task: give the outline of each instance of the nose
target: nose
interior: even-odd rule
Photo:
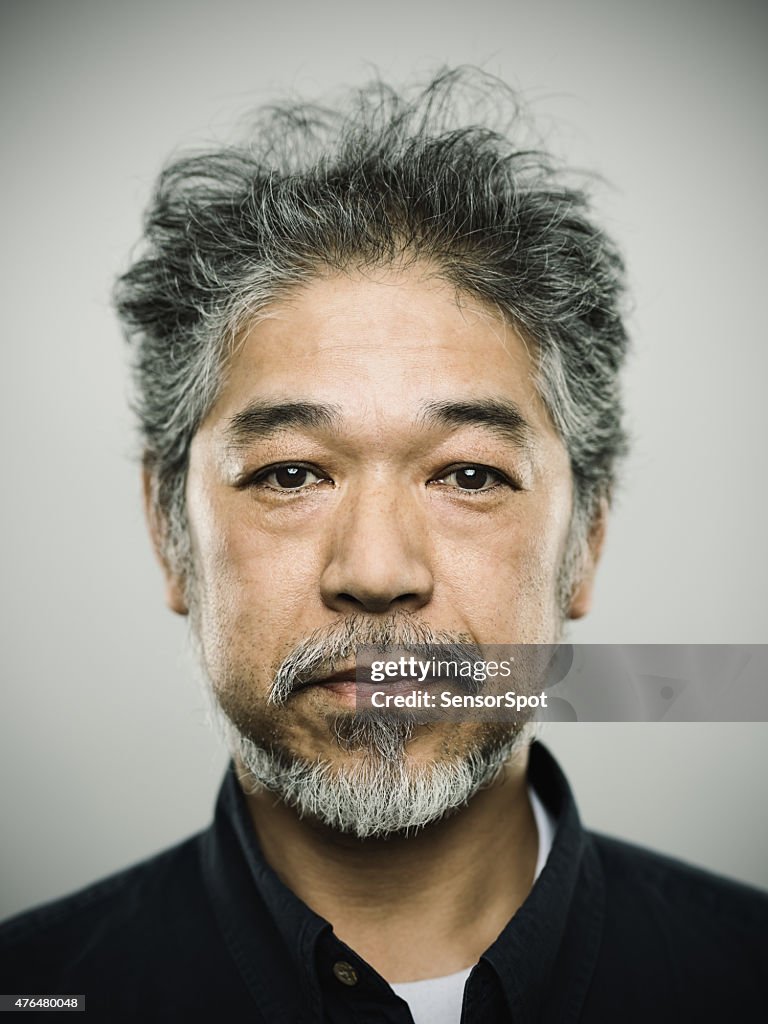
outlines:
[[[415,611],[427,604],[432,596],[434,583],[430,562],[427,533],[422,511],[413,497],[396,492],[395,487],[382,485],[348,499],[337,518],[329,558],[321,577],[321,594],[326,606],[343,613],[391,613],[398,610]]]

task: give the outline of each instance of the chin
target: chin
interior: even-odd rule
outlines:
[[[301,818],[310,820],[339,833],[362,839],[413,834],[461,809],[482,789],[494,783],[524,741],[524,730],[495,727],[492,733],[487,730],[463,751],[454,743],[449,754],[445,748],[431,756],[418,750],[421,730],[415,723],[346,715],[336,719],[332,757],[308,759],[273,743],[266,746],[239,732],[230,722],[226,731],[231,751],[241,769],[241,781],[248,792],[269,791]]]

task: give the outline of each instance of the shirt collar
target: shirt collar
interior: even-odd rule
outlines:
[[[523,904],[482,959],[492,966],[501,984],[513,1018],[520,1021],[538,1017],[538,1009],[547,1004],[560,1007],[556,1012],[550,1011],[552,1020],[565,1021],[575,1017],[584,998],[597,957],[602,927],[604,896],[602,870],[591,840],[582,827],[575,802],[567,782],[556,761],[540,743],[534,743],[531,749],[528,775],[529,781],[556,823],[552,847],[544,868]]]
[[[204,877],[224,938],[253,996],[265,1009],[267,1019],[302,1019],[311,1007],[320,1020],[324,986],[318,977],[318,963],[343,958],[354,964],[372,994],[384,995],[388,988],[382,978],[334,936],[330,924],[305,905],[278,877],[262,855],[234,769],[231,765],[220,790],[214,823],[204,837],[202,852]],[[538,1019],[545,1005],[553,1022],[574,1019],[585,995],[597,956],[603,915],[603,881],[597,854],[581,824],[572,793],[556,761],[538,742],[531,747],[528,780],[558,823],[548,861],[524,903],[481,959],[470,980],[490,971],[495,975],[514,1020]]]

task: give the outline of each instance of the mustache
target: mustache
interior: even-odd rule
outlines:
[[[307,683],[345,669],[360,647],[374,648],[387,655],[395,649],[426,657],[435,646],[440,646],[447,655],[453,653],[458,657],[481,660],[482,655],[474,640],[468,633],[435,630],[410,612],[399,611],[380,619],[374,619],[361,614],[352,615],[328,626],[318,628],[297,644],[273,671],[273,679],[268,696],[268,703],[274,706],[284,705],[294,691]]]

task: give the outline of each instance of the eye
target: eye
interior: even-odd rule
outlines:
[[[326,479],[307,467],[299,464],[285,464],[264,469],[252,478],[252,484],[280,491],[299,491],[321,482]]]
[[[438,484],[450,486],[462,491],[475,492],[487,491],[501,485],[508,485],[509,481],[499,472],[488,467],[480,465],[466,465],[451,470],[433,481]]]

